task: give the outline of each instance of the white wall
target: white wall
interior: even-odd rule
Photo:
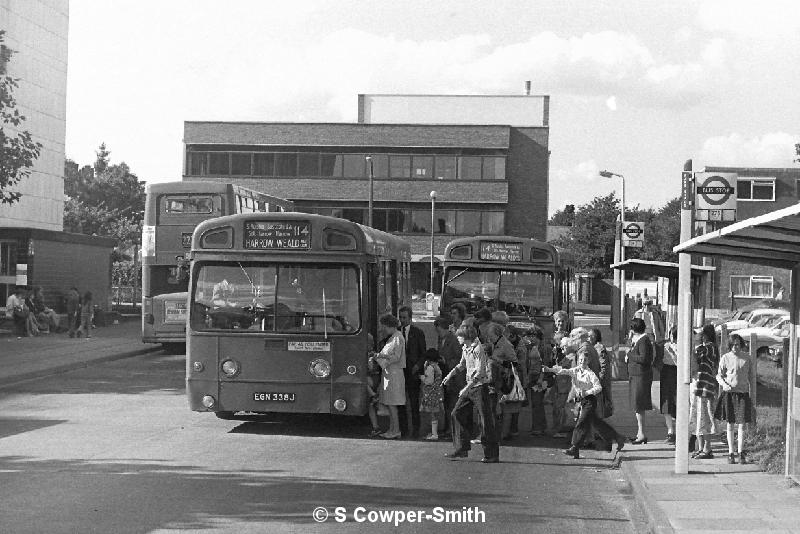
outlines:
[[[547,126],[547,97],[543,96],[506,95],[502,96],[460,95],[366,95],[360,95],[360,103],[363,107],[361,115],[364,123],[381,124],[458,124],[481,125],[504,125],[520,127]]]
[[[8,75],[19,79],[19,86],[14,93],[18,109],[27,119],[21,126],[44,146],[28,177],[23,179],[13,190],[21,192],[23,197],[12,206],[0,206],[0,227],[18,227],[37,228],[61,231],[63,227],[63,174],[65,153],[68,10],[68,0],[0,0],[0,29],[5,29],[4,45],[15,51],[8,65]],[[15,129],[4,126],[11,134]]]

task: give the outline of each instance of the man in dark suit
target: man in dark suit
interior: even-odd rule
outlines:
[[[410,307],[404,306],[399,309],[398,313],[401,326],[400,331],[405,340],[406,361],[405,374],[406,402],[406,410],[399,410],[399,420],[401,431],[408,431],[413,438],[417,438],[419,434],[420,422],[419,404],[420,400],[420,383],[419,376],[422,371],[424,363],[424,355],[427,349],[424,332],[412,323],[412,311]],[[412,427],[408,427],[408,417],[407,413],[410,409],[411,415]]]

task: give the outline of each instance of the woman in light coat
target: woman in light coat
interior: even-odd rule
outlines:
[[[380,436],[386,439],[397,439],[401,436],[398,412],[398,406],[405,406],[406,400],[404,370],[406,366],[405,343],[402,335],[398,329],[400,325],[399,320],[391,314],[384,314],[379,320],[382,337],[387,338],[386,342],[381,349],[375,356],[378,363],[382,369],[381,383],[379,390],[379,402],[388,407],[390,418],[390,425],[388,430]]]

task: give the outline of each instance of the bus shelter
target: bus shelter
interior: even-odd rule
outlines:
[[[800,382],[798,360],[798,326],[800,322],[800,204],[742,221],[684,242],[674,248],[674,252],[719,257],[761,265],[791,269],[791,283],[790,316],[791,322],[789,352],[785,360],[788,378],[786,389],[786,421],[785,450],[786,454],[785,475],[800,483]]]
[[[665,332],[669,332],[671,326],[675,324],[677,320],[678,286],[677,282],[679,271],[679,263],[636,259],[629,259],[624,261],[615,263],[609,266],[614,269],[646,276],[655,276],[667,280],[666,298],[662,300],[667,304],[661,308],[666,317]],[[691,265],[692,292],[694,296],[693,309],[702,309],[702,296],[705,290],[707,276],[717,269],[713,266]],[[627,333],[629,321],[634,312],[626,313],[626,315],[622,331]]]

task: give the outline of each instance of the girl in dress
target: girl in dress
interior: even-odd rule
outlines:
[[[728,340],[729,352],[723,355],[720,360],[716,379],[722,390],[721,394],[717,402],[714,415],[716,419],[727,422],[728,464],[736,463],[733,447],[734,441],[734,425],[738,425],[738,453],[741,465],[747,463],[746,453],[743,449],[744,429],[744,424],[752,422],[752,404],[750,396],[750,392],[753,385],[752,369],[748,355],[744,350],[744,342],[740,335],[732,334]]]
[[[425,354],[425,358],[423,374],[419,376],[422,383],[420,399],[420,412],[426,413],[430,413],[431,423],[431,433],[426,436],[425,440],[438,440],[438,416],[444,410],[443,401],[442,372],[439,363],[440,359],[437,349],[428,349]]]

